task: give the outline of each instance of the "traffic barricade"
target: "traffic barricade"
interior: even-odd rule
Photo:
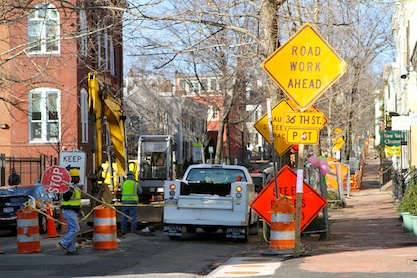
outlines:
[[[99,206],[94,208],[94,212],[93,245],[94,249],[118,249],[117,240],[117,230],[116,211],[110,208],[103,206]]]
[[[21,254],[22,253],[28,253],[41,252],[40,244],[39,223],[38,216],[38,212],[33,210],[21,209],[17,211],[17,252]]]
[[[274,250],[283,250],[292,251],[295,247],[295,231],[296,225],[294,217],[294,207],[292,197],[286,196],[280,196],[273,205],[271,210],[272,216],[271,226],[270,231],[270,244],[269,249]]]

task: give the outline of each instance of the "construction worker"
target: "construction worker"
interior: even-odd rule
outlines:
[[[80,181],[80,174],[79,170],[75,169],[71,169],[69,173],[71,177],[71,184],[68,191],[64,192],[62,198],[64,199],[61,203],[61,212],[66,222],[68,231],[66,235],[57,243],[58,247],[67,255],[77,255],[78,253],[76,247],[77,239],[77,235],[80,230],[78,218],[78,214],[80,210],[81,206],[81,198],[82,192],[77,186]]]
[[[123,183],[121,187],[122,195],[121,199],[122,203],[122,213],[123,213],[122,217],[120,235],[125,235],[127,231],[127,225],[128,219],[125,215],[131,216],[131,227],[130,231],[133,233],[138,233],[137,228],[137,219],[138,203],[139,199],[138,195],[140,195],[143,193],[143,189],[135,179],[133,171],[128,171],[127,178]]]

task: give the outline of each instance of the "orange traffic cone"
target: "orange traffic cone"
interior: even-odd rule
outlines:
[[[62,233],[66,233],[68,230],[65,218],[63,216],[62,209],[60,212],[60,222],[64,224],[61,224],[60,228],[60,232]]]
[[[57,232],[53,218],[53,214],[49,203],[47,203],[47,213],[49,216],[47,220],[47,236],[48,238],[53,237],[57,237],[59,236]]]

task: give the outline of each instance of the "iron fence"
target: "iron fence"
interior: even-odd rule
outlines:
[[[417,171],[416,167],[411,169],[404,169],[395,171],[392,177],[392,191],[395,198],[400,202],[404,195],[404,193],[408,185],[411,181],[416,182],[417,182]]]
[[[21,182],[19,186],[33,185],[41,181],[42,174],[45,170],[53,165],[57,165],[58,161],[57,157],[42,155],[38,157],[7,157],[3,154],[0,154],[0,186],[7,186],[8,177],[11,173],[11,169],[14,168],[21,178]]]

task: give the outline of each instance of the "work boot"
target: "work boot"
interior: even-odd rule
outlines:
[[[57,246],[62,253],[65,254],[67,253],[67,251],[65,247],[64,247],[60,241],[59,243],[58,241]]]
[[[124,236],[126,234],[126,230],[119,230],[118,233],[119,236]]]
[[[75,250],[71,252],[67,252],[66,255],[79,255],[80,254],[78,250]]]

